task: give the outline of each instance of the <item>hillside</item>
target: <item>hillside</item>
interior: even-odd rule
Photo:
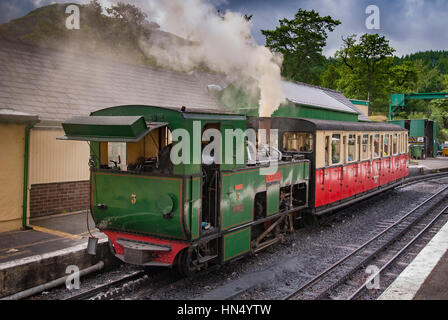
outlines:
[[[68,4],[53,4],[36,9],[24,16],[0,25],[0,40],[17,41],[35,45],[41,45],[58,48],[71,49],[92,54],[117,58],[126,61],[156,65],[156,61],[142,51],[141,41],[149,43],[155,39],[164,39],[186,43],[186,41],[174,35],[158,30],[159,25],[147,22],[145,14],[133,6],[120,4],[112,8],[109,15],[104,15],[100,6],[95,0],[86,5],[79,5],[81,14],[80,30],[70,30],[65,27],[67,16],[65,10]]]

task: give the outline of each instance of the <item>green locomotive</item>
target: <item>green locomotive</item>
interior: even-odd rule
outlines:
[[[90,116],[73,118],[63,123],[65,134],[61,139],[89,141],[91,151],[90,166],[91,212],[97,227],[108,236],[114,254],[124,262],[146,266],[177,266],[186,275],[214,264],[222,264],[260,250],[281,240],[285,234],[292,231],[295,215],[308,205],[308,193],[310,162],[301,154],[283,154],[274,147],[261,147],[259,129],[266,128],[274,146],[279,141],[278,137],[269,132],[269,119],[248,118],[244,115],[208,110],[179,109],[150,106],[119,106],[93,112]],[[245,132],[252,128],[255,133],[255,141],[250,143],[245,135],[240,142],[238,136],[226,133]],[[277,168],[268,172],[274,157]],[[182,161],[172,161],[173,154]],[[220,151],[209,146],[220,146]]]

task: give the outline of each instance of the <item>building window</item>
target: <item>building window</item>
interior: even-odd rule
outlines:
[[[377,133],[374,137],[374,158],[379,158],[381,157],[380,144],[380,135],[378,134]]]
[[[285,151],[306,152],[312,152],[313,150],[313,135],[308,133],[302,133],[286,132],[283,136],[283,144]]]
[[[356,135],[349,135],[348,140],[348,157],[347,162],[353,162],[357,160],[356,157]]]
[[[362,137],[362,144],[361,149],[362,147],[361,156],[361,160],[367,160],[369,157],[369,150],[368,146],[369,142],[369,136],[368,134],[364,134]]]
[[[338,164],[341,162],[341,135],[339,134],[333,134],[332,137],[332,163],[333,165]]]

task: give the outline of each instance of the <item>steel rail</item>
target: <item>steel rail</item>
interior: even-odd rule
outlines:
[[[349,259],[354,256],[359,252],[364,249],[370,244],[388,232],[388,231],[397,226],[404,220],[410,216],[416,211],[433,199],[448,189],[448,186],[447,186],[430,197],[425,200],[402,217],[384,230],[367,241],[359,246],[359,247],[347,255],[342,258],[310,280],[292,293],[282,298],[282,300],[289,300],[303,291],[314,284]]]
[[[435,173],[420,175],[410,177],[406,178],[404,182],[399,186],[395,187],[395,189],[402,189],[408,186],[429,180],[430,180],[443,177],[448,176],[448,172],[443,172],[439,173]]]
[[[129,281],[132,281],[141,278],[145,275],[145,271],[137,271],[116,280],[99,286],[83,292],[73,296],[71,296],[63,300],[85,300],[95,296],[100,293],[108,290],[113,287],[120,285]]]
[[[415,236],[385,264],[376,273],[369,277],[366,282],[355,291],[347,300],[352,300],[356,298],[366,287],[368,283],[380,274],[390,266],[394,262],[412,245],[418,240],[419,240],[424,233],[429,230],[440,217],[447,212],[448,206],[446,206]]]

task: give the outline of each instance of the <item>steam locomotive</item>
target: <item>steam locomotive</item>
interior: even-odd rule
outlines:
[[[179,109],[136,105],[112,107],[94,112],[88,117],[75,117],[63,123],[65,134],[61,139],[88,141],[91,149],[90,166],[91,213],[98,228],[107,235],[113,253],[124,262],[144,266],[177,267],[185,276],[215,264],[223,264],[261,250],[282,240],[286,234],[292,232],[297,221],[308,222],[320,215],[397,186],[408,174],[407,130],[392,124],[331,121],[293,118],[259,118],[210,110]],[[241,140],[236,133],[245,132]],[[253,139],[249,139],[248,131],[253,133]],[[215,161],[219,158],[227,161]]]

